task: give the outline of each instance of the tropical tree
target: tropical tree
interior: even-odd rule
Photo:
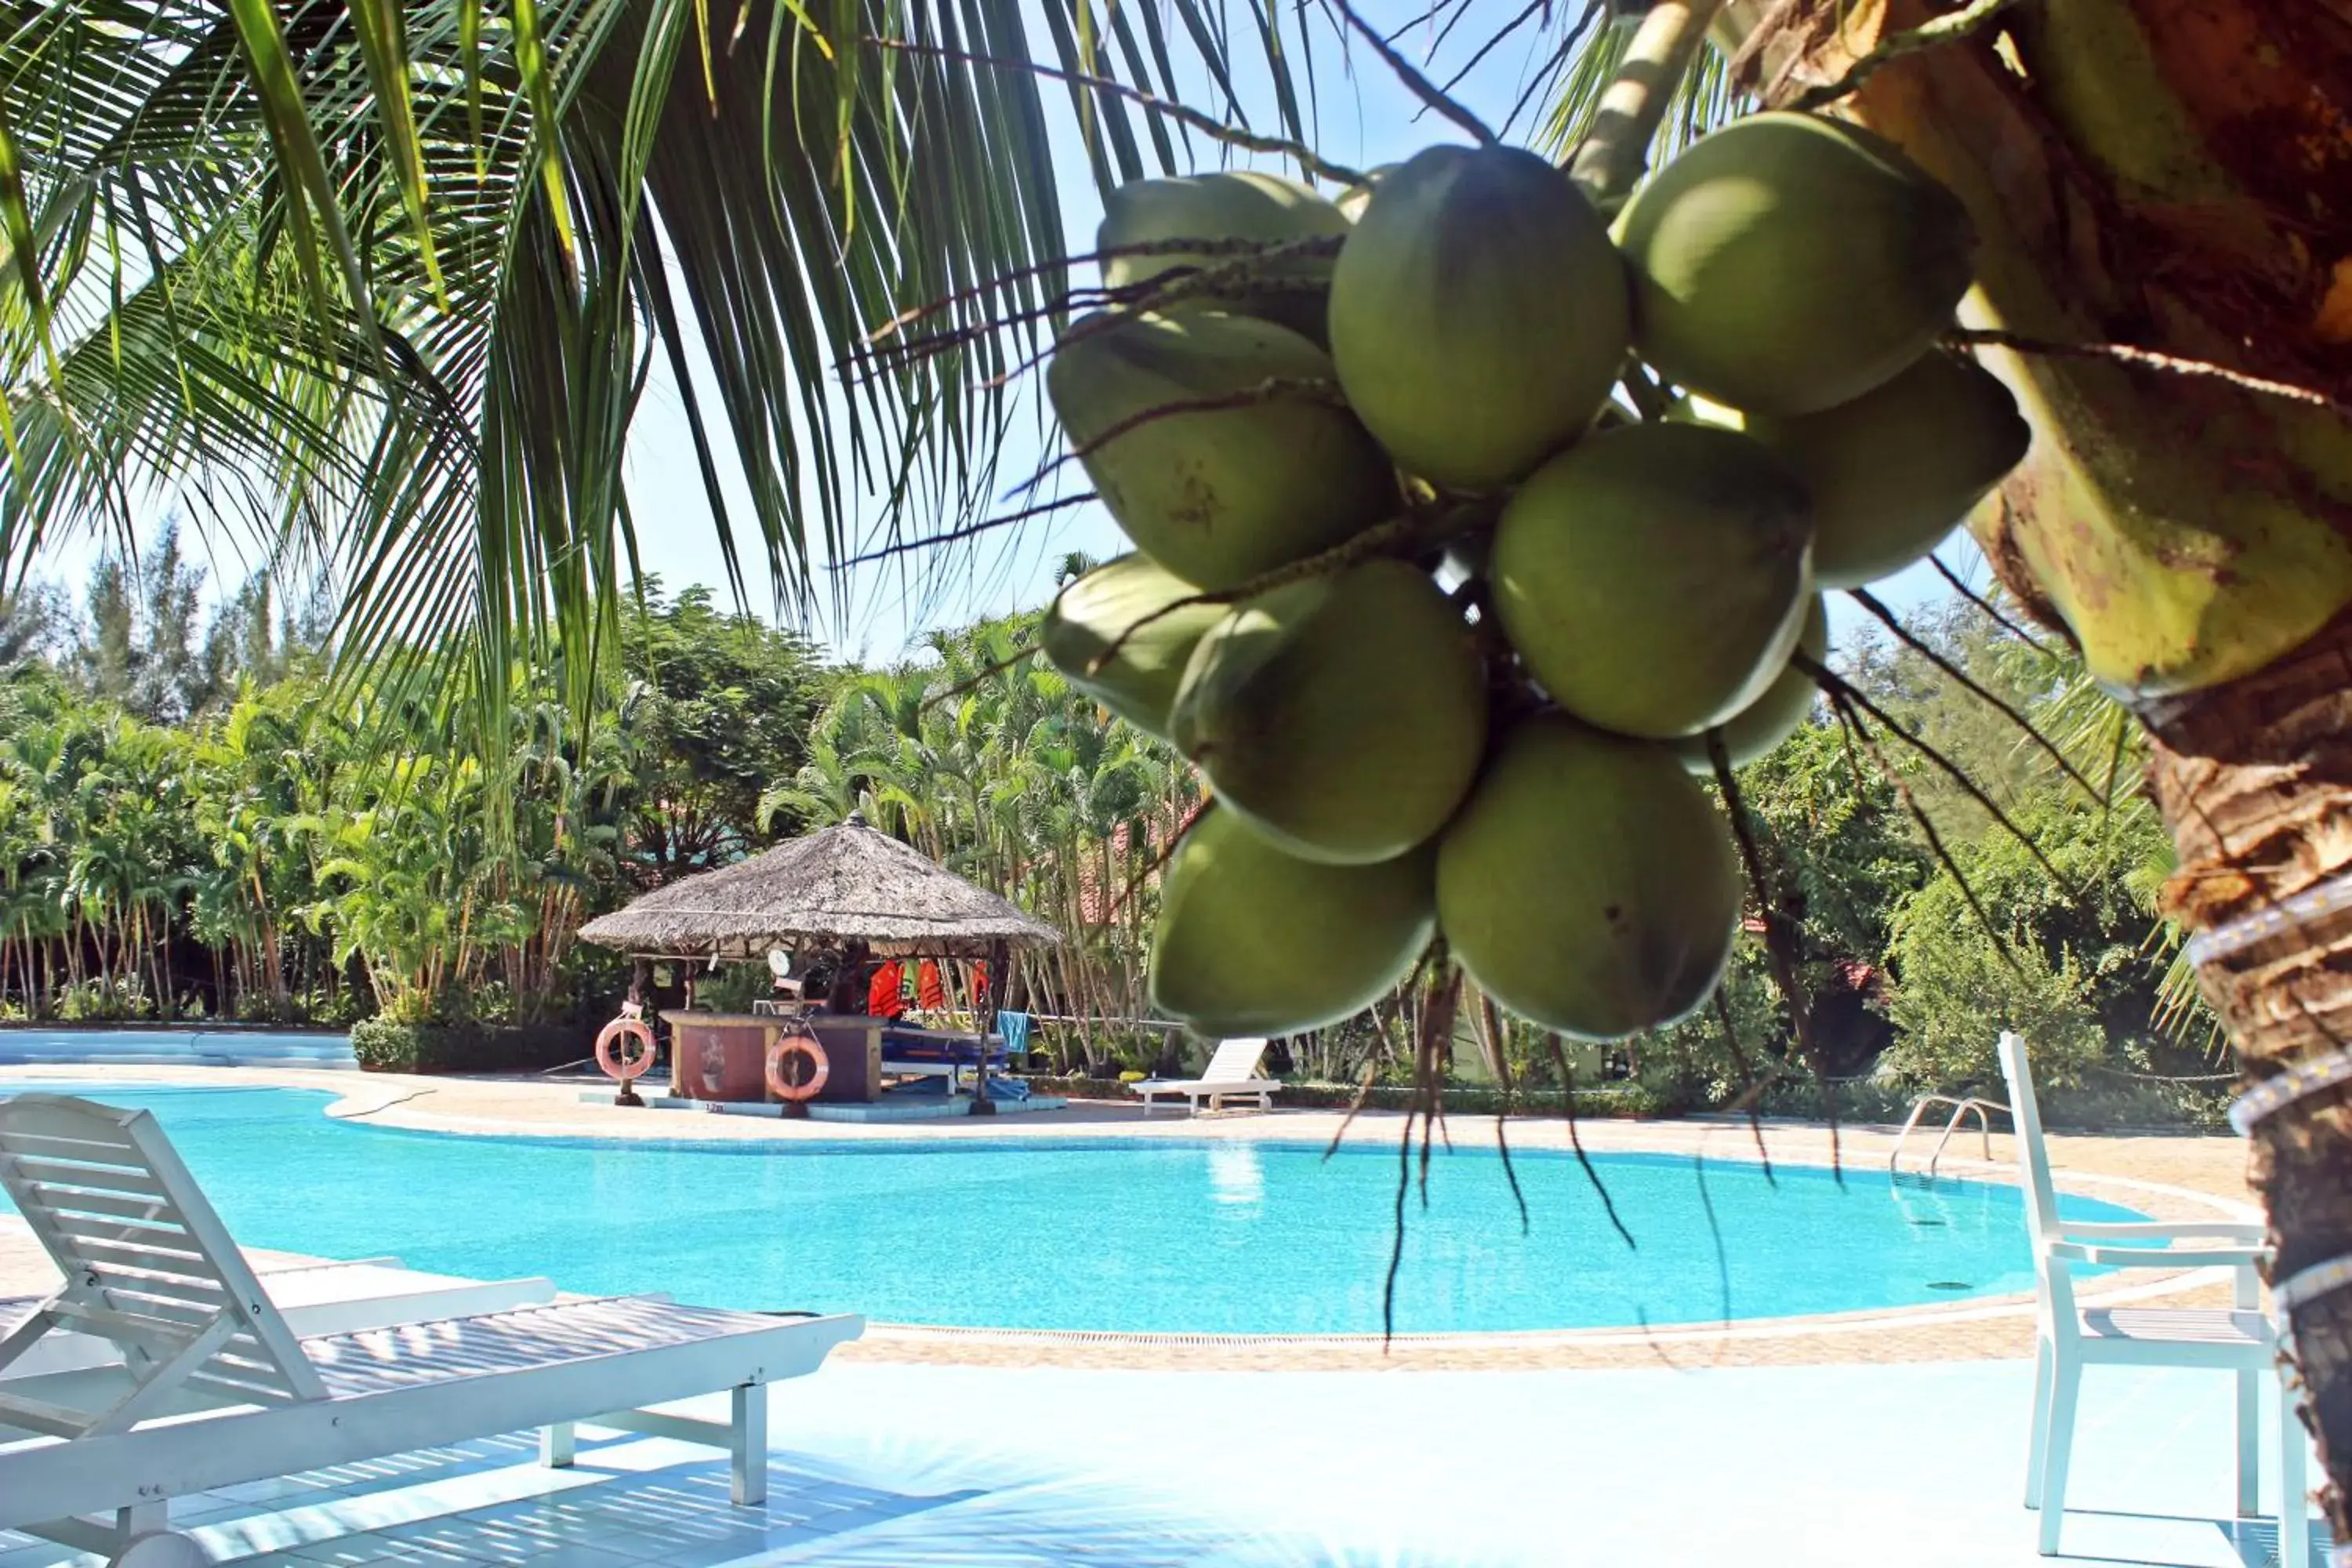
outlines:
[[[1199,0],[1160,10],[1045,0],[1041,47],[1015,7],[751,5],[724,28],[682,0],[516,6],[142,0],[128,11],[69,0],[21,17],[0,58],[0,216],[11,261],[0,343],[11,482],[0,491],[0,557],[17,563],[46,531],[114,515],[126,476],[217,481],[224,511],[312,542],[347,574],[353,647],[470,664],[479,707],[508,700],[516,632],[590,647],[611,632],[633,529],[619,460],[648,356],[709,356],[772,574],[797,589],[853,530],[845,491],[868,474],[896,519],[910,497],[960,500],[992,456],[1003,379],[1066,280],[1038,74],[1057,71],[1078,113],[1087,173],[1102,181],[1179,163],[1176,126],[1339,174],[1311,147],[1318,27],[1265,6],[1238,33]],[[1471,127],[1433,86],[1490,58],[1520,68],[1537,142],[1613,199],[1631,183],[1661,121],[1681,135],[1725,110],[1727,88],[1769,105],[1836,106],[1892,137],[1964,198],[1982,239],[1965,334],[2026,405],[2034,450],[1976,527],[2006,585],[2132,706],[2150,742],[2150,783],[2179,856],[2165,898],[2252,1079],[2337,1057],[2352,1002],[2341,916],[2352,727],[2342,696],[2352,564],[2343,531],[2352,247],[2352,23],[2337,6],[2149,1],[1662,0],[1612,26],[1619,5],[1488,7],[1466,2],[1428,13],[1436,65],[1409,74],[1414,91]],[[2352,1101],[2307,1094],[2254,1128],[2282,1281],[2352,1251]],[[2327,1458],[2337,1534],[2352,1539],[2352,1289],[2296,1299],[2294,1339]],[[930,306],[919,348],[859,353],[861,334]],[[1327,35],[1406,62],[1339,0],[1328,0]],[[725,515],[703,406],[688,397],[713,509]],[[835,395],[825,379],[842,357],[878,374]],[[593,659],[566,666],[575,700],[593,684]],[[1275,108],[1245,131],[1251,80]]]
[[[637,636],[611,646],[585,721],[566,698],[561,664],[527,667],[514,676],[498,743],[478,746],[464,706],[320,668],[301,615],[274,615],[267,578],[251,581],[198,627],[193,604],[178,632],[153,637],[137,595],[115,595],[104,572],[80,618],[44,605],[45,628],[0,689],[0,997],[35,1015],[113,1016],[197,1010],[279,1019],[346,1016],[351,1005],[533,1024],[569,1012],[603,967],[573,946],[583,920],[677,868],[690,833],[704,861],[730,858],[761,837],[754,779],[795,761],[819,679],[803,640],[769,626],[713,615],[702,595],[668,605],[652,592],[623,621]],[[151,670],[194,645],[236,650],[206,670],[235,677],[223,698],[169,708],[162,723],[144,709],[153,683],[95,681],[88,655],[111,616],[125,665]],[[187,585],[177,567],[146,580]]]
[[[642,882],[650,885],[737,858],[766,833],[791,831],[796,814],[760,809],[763,792],[801,769],[817,682],[816,654],[804,638],[752,618],[719,612],[708,587],[690,587],[671,602],[649,580],[623,614],[619,659],[629,685],[612,717],[627,731],[630,863]]]
[[[283,684],[243,693],[219,722],[195,737],[194,827],[205,852],[191,877],[190,931],[204,944],[226,957],[237,992],[265,997],[271,1016],[291,1016],[293,997],[289,977],[288,917],[308,899],[312,865],[305,833],[320,822],[320,778],[350,761],[338,727],[319,717],[299,686]],[[216,995],[232,990],[226,973],[215,985]]]
[[[55,590],[37,586],[0,595],[0,684],[12,685],[27,672],[60,632],[65,615]]]

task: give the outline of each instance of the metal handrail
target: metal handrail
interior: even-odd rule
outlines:
[[[1916,1099],[1889,1155],[1888,1167],[1891,1175],[1900,1175],[1899,1162],[1906,1142],[1929,1107],[1947,1103],[1954,1108],[1928,1158],[1923,1174],[1926,1179],[1934,1179],[1943,1152],[1963,1120],[1972,1113],[1976,1118],[1982,1142],[1982,1158],[1990,1162],[1989,1111],[2010,1114],[2010,1108],[2003,1103],[1979,1098],[1927,1094]]]

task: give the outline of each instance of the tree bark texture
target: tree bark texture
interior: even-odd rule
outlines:
[[[2168,911],[2194,932],[2246,931],[2242,921],[2269,913],[2275,928],[2200,963],[2201,986],[2236,1046],[2248,1081],[2262,1079],[2352,1040],[2352,910],[2298,916],[2295,902],[2352,868],[2352,616],[2343,616],[2294,653],[2252,676],[2198,694],[2144,704],[2141,712],[2154,745],[2148,783],[2175,836],[2180,858],[2165,892]],[[2319,1094],[2267,1119],[2254,1128],[2249,1175],[2270,1216],[2273,1281],[2352,1252],[2352,1104],[2341,1091]],[[2346,1501],[2352,1494],[2352,1290],[2319,1297],[2294,1312],[2294,1359],[2305,1388],[2305,1411],[2329,1479],[2326,1508],[2336,1541],[2352,1542]]]
[[[1968,37],[1885,62],[1843,105],[1958,191],[1978,222],[1982,247],[1962,323],[2056,344],[2117,343],[2308,389],[2330,406],[2111,358],[1982,349],[2034,425],[2032,452],[1970,524],[2006,587],[2077,642],[2095,675],[2136,706],[2154,743],[2148,783],[2180,851],[2167,908],[2193,933],[2238,931],[2267,910],[2273,925],[2256,942],[2208,938],[2199,973],[2252,1083],[2352,1040],[2352,911],[2298,916],[2296,900],[2352,870],[2352,0],[2021,0]],[[2352,1251],[2352,1103],[2339,1091],[2293,1106],[2256,1127],[2250,1168],[2273,1229],[2274,1280]],[[1887,39],[1959,9],[1922,0],[1734,0],[1748,16],[1737,70],[1769,103],[1787,103],[1844,75]],[[2294,1312],[2294,1352],[2329,1483],[2326,1505],[2337,1541],[2352,1539],[2352,1291],[2319,1298]]]

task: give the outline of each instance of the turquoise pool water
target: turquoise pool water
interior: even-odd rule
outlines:
[[[154,1110],[242,1244],[334,1257],[398,1255],[415,1267],[478,1276],[548,1275],[567,1289],[593,1292],[666,1291],[698,1303],[751,1309],[863,1311],[877,1321],[1073,1330],[1302,1334],[1379,1331],[1396,1214],[1395,1152],[1192,1141],[940,1140],[766,1145],[446,1136],[326,1120],[328,1095],[283,1089],[105,1087],[89,1097]],[[1440,1150],[1431,1162],[1425,1210],[1415,1189],[1394,1300],[1399,1332],[1458,1331],[1697,1322],[1912,1305],[2032,1288],[2018,1192],[1977,1183],[1892,1185],[1881,1171],[1779,1167],[1777,1188],[1750,1163],[1597,1153],[1593,1163],[1635,1245],[1626,1247],[1572,1157],[1529,1152],[1515,1160],[1529,1217],[1524,1232],[1496,1156]],[[2117,1205],[2069,1198],[2067,1213],[2085,1220],[2141,1217]]]

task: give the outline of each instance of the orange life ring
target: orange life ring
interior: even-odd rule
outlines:
[[[651,1070],[656,1055],[655,1038],[649,1027],[639,1018],[626,1016],[613,1020],[601,1031],[595,1042],[594,1056],[602,1072],[625,1085]],[[625,1037],[635,1042],[635,1049],[626,1052],[615,1051],[615,1042]]]
[[[779,1099],[793,1104],[814,1099],[821,1092],[829,1077],[829,1059],[823,1047],[816,1039],[803,1033],[780,1037],[768,1050],[765,1075],[767,1089]],[[795,1056],[806,1058],[812,1067],[807,1081],[794,1086],[784,1078],[782,1068],[785,1059]]]

